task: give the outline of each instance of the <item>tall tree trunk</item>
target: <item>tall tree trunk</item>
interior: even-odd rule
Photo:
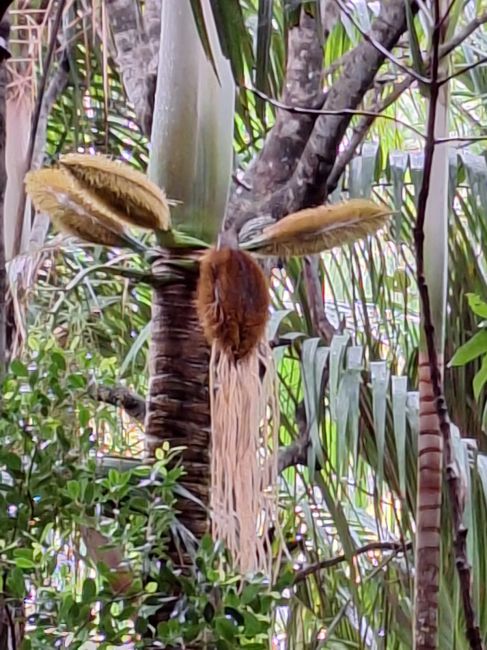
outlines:
[[[186,270],[184,279],[165,286],[154,289],[152,305],[152,336],[150,346],[150,380],[145,425],[147,451],[151,454],[167,440],[172,447],[185,446],[182,457],[185,474],[180,483],[206,506],[209,501],[209,473],[210,417],[208,383],[209,350],[200,327],[195,308],[195,296],[197,281],[197,269]],[[208,529],[208,517],[206,509],[187,499],[181,498],[177,506],[181,513],[180,520],[198,540]],[[165,271],[166,262],[162,259],[154,264],[153,270],[156,275]]]
[[[420,415],[418,449],[418,486],[417,491],[415,585],[415,617],[414,650],[436,650],[438,646],[438,613],[441,549],[441,516],[443,469],[443,450],[444,444],[431,374],[431,363],[428,353],[423,320],[420,342],[419,359],[419,379]],[[424,275],[430,298],[432,323],[435,331],[435,345],[440,373],[443,374],[443,362],[447,285],[448,180],[448,144],[434,144],[430,176],[423,179],[429,189],[426,202],[424,228]],[[448,107],[449,99],[448,84],[443,84],[439,89],[434,107],[430,103],[429,112],[434,111],[434,138],[448,137]],[[439,0],[440,14],[436,18],[436,22],[446,13],[448,5],[447,0]],[[445,60],[441,67],[441,76],[447,76],[448,66]],[[447,25],[446,22],[439,37],[439,46],[444,38]]]

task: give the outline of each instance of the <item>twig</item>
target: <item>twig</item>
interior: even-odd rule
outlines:
[[[438,81],[439,85],[442,85],[448,82],[452,79],[465,73],[487,62],[487,55],[479,59],[471,64],[467,65],[456,71],[450,75]]]
[[[435,139],[434,144],[438,144],[450,142],[476,142],[483,141],[487,140],[487,135],[482,136],[455,136],[444,138],[439,138]]]
[[[279,450],[278,463],[278,472],[279,474],[289,467],[307,464],[307,450],[310,444],[310,431],[306,421],[304,402],[301,402],[296,408],[296,413],[295,417],[299,433],[298,437],[294,442],[287,446],[283,447]]]
[[[336,188],[339,179],[346,167],[352,159],[357,148],[361,143],[375,120],[375,117],[370,115],[362,118],[356,128],[348,146],[338,157],[327,181],[327,192],[330,193]],[[376,110],[379,114],[396,101],[405,90],[410,87],[414,80],[408,76],[403,81],[398,83],[391,92],[381,103]]]
[[[456,565],[458,570],[468,638],[472,650],[483,650],[479,627],[476,623],[471,592],[471,578],[466,547],[467,530],[463,526],[462,521],[463,507],[460,481],[455,462],[448,411],[444,395],[440,367],[435,342],[435,334],[428,288],[425,277],[424,258],[424,230],[427,200],[429,195],[432,167],[435,148],[435,125],[440,84],[438,77],[439,65],[439,48],[441,33],[439,0],[435,0],[435,26],[433,30],[432,41],[433,53],[432,57],[429,112],[428,117],[423,179],[418,201],[417,217],[414,233],[417,269],[417,279],[423,314],[423,326],[428,354],[431,383],[436,402],[436,409],[443,438],[448,490],[452,508],[453,529]]]
[[[393,551],[397,553],[403,551],[412,550],[412,542],[403,543],[399,541],[392,541],[386,542],[376,541],[364,545],[356,549],[353,554],[354,557],[376,550],[385,551]],[[331,558],[322,560],[307,566],[296,572],[294,579],[294,584],[302,581],[310,575],[319,571],[333,567],[347,560],[347,556],[343,554]]]
[[[336,110],[295,106],[291,106],[283,103],[269,96],[257,89],[245,86],[243,88],[259,97],[263,99],[273,106],[292,113],[318,115],[342,116],[346,115],[372,117],[373,119],[380,118],[392,121],[414,132],[415,134],[424,139],[425,135],[409,123],[393,116],[382,114],[378,112],[355,109],[349,109],[345,108]]]
[[[470,22],[448,42],[444,43],[440,46],[440,56],[443,57],[449,54],[473,33],[479,27],[485,23],[487,23],[487,12],[485,12]]]
[[[341,1],[342,0],[334,0],[340,9],[349,19],[367,42],[371,43],[382,55],[404,72],[412,77],[417,81],[423,83],[429,83],[429,79],[403,64],[386,48],[380,43],[370,36],[367,32],[363,30],[353,16],[353,15]]]
[[[349,605],[352,600],[352,596],[349,596],[340,610],[333,620],[327,628],[325,636],[317,647],[318,650],[325,647],[333,631],[346,613]],[[364,583],[370,580],[380,573],[396,556],[400,552],[402,545],[400,549],[396,549],[392,551],[391,555],[386,558],[381,562],[364,578],[363,583]]]

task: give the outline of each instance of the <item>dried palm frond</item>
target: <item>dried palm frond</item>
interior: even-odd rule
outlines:
[[[240,248],[253,251],[256,255],[287,257],[315,254],[334,247],[352,243],[358,239],[374,233],[386,223],[393,211],[366,199],[353,199],[343,203],[326,205],[305,209],[287,216],[272,225],[265,228],[260,236],[242,244]]]
[[[87,242],[109,246],[138,248],[138,243],[128,236],[122,224],[116,218],[107,206],[95,196],[82,187],[71,174],[61,169],[53,168],[46,168],[29,172],[25,178],[26,190],[37,210],[47,213],[58,230],[77,237]]]
[[[119,218],[132,226],[153,230],[168,230],[170,226],[170,219],[169,206],[164,192],[142,174],[128,165],[99,154],[94,155],[84,154],[68,154],[60,158],[60,164],[69,170],[83,186],[87,187],[102,200],[106,202]]]
[[[277,483],[278,415],[275,387],[275,375],[270,348],[265,339],[265,331],[269,308],[269,294],[267,281],[258,263],[247,253],[226,248],[207,252],[201,259],[197,301],[198,314],[206,336],[212,347],[210,366],[210,394],[212,429],[212,477],[211,500],[213,535],[224,542],[242,572],[259,570],[270,572],[270,545],[268,537],[271,524],[275,524],[276,488]],[[269,409],[272,414],[269,426]]]

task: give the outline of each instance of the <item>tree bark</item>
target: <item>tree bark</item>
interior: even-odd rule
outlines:
[[[157,74],[160,22],[160,1],[152,0],[146,9],[150,33],[146,31],[140,11],[138,3],[133,0],[106,0],[106,8],[116,52],[115,58],[119,68],[127,95],[133,106],[141,127],[146,136],[150,136],[151,131],[154,101],[155,83]],[[159,12],[159,20],[156,19]]]
[[[436,650],[438,629],[438,590],[440,572],[441,508],[442,475],[443,459],[443,441],[435,402],[428,354],[424,353],[419,355],[419,378],[420,414],[418,448],[418,470],[416,532],[417,546],[415,550],[416,591],[415,612],[415,650]]]
[[[208,530],[209,478],[210,415],[208,385],[209,349],[200,327],[195,308],[196,287],[198,274],[196,269],[186,270],[186,279],[153,290],[150,354],[150,379],[145,422],[145,436],[148,454],[153,455],[165,440],[173,447],[184,446],[181,457],[185,472],[180,484],[201,501],[202,506],[186,498],[180,498],[177,506],[181,513],[180,522],[199,540]],[[166,261],[162,259],[153,264],[153,272],[157,275],[165,270]]]
[[[259,202],[248,201],[246,205],[233,208],[227,212],[225,228],[240,231],[241,227],[256,215],[269,215],[276,220],[292,212],[321,203],[325,200],[327,191],[327,180],[335,162],[339,145],[352,118],[352,114],[318,115],[301,157],[292,176],[286,184]],[[333,111],[356,109],[361,103],[366,92],[371,86],[378,71],[385,59],[385,54],[376,47],[375,42],[390,52],[407,28],[404,0],[391,0],[381,4],[381,10],[378,16],[373,22],[368,38],[363,40],[348,56],[341,75],[330,88],[322,109]]]

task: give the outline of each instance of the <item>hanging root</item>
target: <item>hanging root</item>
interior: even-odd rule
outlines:
[[[242,573],[261,571],[271,576],[272,555],[270,527],[277,525],[277,461],[278,439],[278,411],[271,351],[267,343],[261,342],[242,360],[235,362],[229,355],[219,351],[217,345],[213,346],[210,367],[211,412],[212,416],[212,493],[211,502],[213,535],[215,539],[222,540]]]

